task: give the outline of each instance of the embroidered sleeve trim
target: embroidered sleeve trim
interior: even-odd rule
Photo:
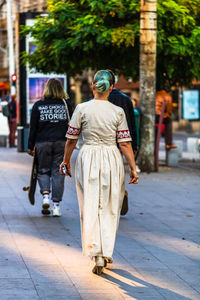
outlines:
[[[129,130],[121,130],[117,131],[117,140],[127,138],[131,138]]]
[[[76,128],[69,125],[67,133],[68,135],[77,136],[80,134],[80,128]]]

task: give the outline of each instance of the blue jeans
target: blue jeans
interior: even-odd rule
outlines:
[[[38,180],[40,188],[40,192],[42,193],[46,191],[52,192],[52,198],[53,202],[61,202],[64,190],[64,182],[65,176],[59,175],[59,166],[63,160],[65,141],[57,141],[55,142],[42,142],[36,143],[36,148],[38,163]]]

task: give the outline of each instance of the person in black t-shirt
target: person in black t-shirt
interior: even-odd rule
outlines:
[[[45,215],[50,215],[50,192],[51,194],[51,198],[53,202],[53,216],[59,216],[61,215],[59,203],[62,199],[64,188],[64,177],[59,174],[59,166],[63,159],[64,150],[66,138],[65,137],[68,127],[69,119],[72,114],[72,108],[70,103],[67,99],[69,98],[62,86],[60,80],[52,78],[53,79],[48,80],[43,93],[43,98],[37,101],[33,106],[31,115],[30,128],[28,143],[28,154],[33,155],[35,148],[38,162],[38,180],[41,193],[43,197],[42,213]]]

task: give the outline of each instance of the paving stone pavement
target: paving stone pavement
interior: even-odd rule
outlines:
[[[36,300],[40,299],[56,300],[81,299],[88,300],[117,299],[159,300],[163,299],[172,300],[200,299],[200,227],[199,212],[200,170],[185,166],[181,168],[173,168],[161,167],[159,173],[141,174],[140,183],[136,185],[127,186],[129,194],[129,213],[121,219],[114,252],[114,263],[107,268],[101,277],[91,273],[93,265],[89,258],[82,256],[78,206],[75,189],[74,178],[66,178],[64,198],[62,205],[62,218],[43,217],[40,212],[41,208],[41,197],[37,189],[35,206],[30,206],[26,193],[22,191],[22,187],[28,185],[31,165],[31,157],[24,153],[17,153],[15,149],[0,148],[0,300]],[[73,156],[73,168],[78,151],[76,150]]]

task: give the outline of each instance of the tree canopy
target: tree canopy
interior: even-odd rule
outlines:
[[[37,47],[33,54],[23,54],[24,60],[29,62],[30,66],[45,73],[51,72],[76,74],[90,68],[94,70],[107,68],[112,69],[120,74],[131,77],[136,81],[139,77],[139,48],[140,0],[135,0],[49,0],[48,7],[49,14],[45,17],[40,17],[33,27],[23,26],[21,31],[23,35],[31,34],[34,38]],[[200,9],[199,0],[158,0],[158,17],[157,54],[157,81],[160,88],[166,85],[189,85],[193,79],[200,79]]]

